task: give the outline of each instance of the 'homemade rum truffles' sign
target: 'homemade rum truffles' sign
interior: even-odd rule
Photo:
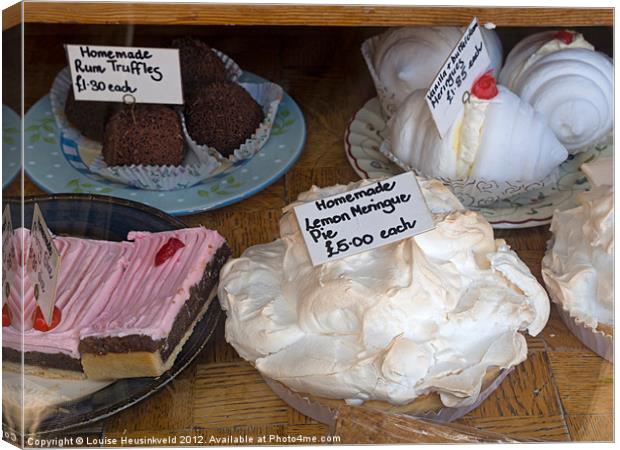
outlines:
[[[33,290],[35,299],[43,315],[45,321],[48,325],[52,323],[52,318],[56,297],[56,290],[60,264],[60,254],[56,248],[51,233],[46,224],[38,204],[35,204],[30,235],[30,244],[27,265],[27,272],[33,285]]]
[[[72,78],[74,96],[78,100],[109,101],[132,103],[182,104],[183,100],[179,56],[179,49],[80,45],[65,45]]]
[[[474,18],[438,73],[426,94],[426,100],[440,135],[443,138],[458,116],[463,109],[463,103],[467,93],[476,79],[486,71],[490,64],[490,59],[486,50],[477,18]]]
[[[434,228],[434,223],[414,174],[410,171],[400,175],[350,191],[297,206],[294,211],[310,256],[314,266],[333,260],[369,250],[416,235]]]

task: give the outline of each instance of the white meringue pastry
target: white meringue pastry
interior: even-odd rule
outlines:
[[[580,206],[566,211],[556,211],[552,219],[551,228],[553,237],[542,263],[542,274],[553,301],[558,303],[574,317],[587,326],[595,330],[599,324],[614,326],[613,303],[613,271],[614,223],[613,188],[611,184],[606,184],[610,179],[613,164],[611,157],[600,158],[595,170],[583,169],[590,179],[592,190],[579,195]]]
[[[394,96],[395,106],[399,105],[409,94],[418,89],[425,89],[429,88],[433,80],[466,29],[458,27],[403,27],[390,29],[377,38],[375,49],[372,60],[375,72],[383,86]],[[502,45],[495,31],[487,29],[481,26],[480,28],[487,51],[491,61],[490,68],[498,72],[502,63]]]
[[[417,90],[408,97],[388,123],[389,131],[389,141],[384,143],[383,151],[389,151],[406,168],[410,167],[426,177],[439,177],[451,179],[465,179],[525,182],[542,180],[555,170],[568,156],[566,149],[561,145],[542,117],[527,103],[503,86],[497,86],[498,94],[490,100],[483,100],[472,95],[460,116],[442,139],[438,132],[425,99],[426,90]]]
[[[594,51],[594,47],[579,33],[570,31],[573,37],[571,42],[567,43],[562,40],[557,38],[558,31],[551,30],[537,33],[528,36],[517,43],[509,53],[499,75],[498,82],[514,91],[515,80],[519,78],[523,72],[539,59],[548,54],[561,50],[572,48],[582,48]]]
[[[369,251],[313,267],[292,209],[295,205],[367,185],[366,181],[322,189],[314,187],[285,209],[280,224],[280,238],[274,242],[250,247],[238,258],[231,261],[222,269],[218,297],[227,315],[226,338],[243,358],[252,362],[264,376],[279,381],[295,391],[352,402],[378,400],[398,404],[406,404],[427,393],[437,392],[445,406],[471,405],[477,399],[485,373],[491,367],[510,368],[527,358],[527,344],[520,331],[528,330],[531,335],[539,333],[548,319],[549,303],[546,293],[525,265],[503,240],[494,240],[492,227],[480,214],[465,210],[447,188],[435,180],[420,180],[421,188],[437,227],[426,233]]]
[[[573,154],[584,150],[605,138],[613,130],[613,64],[609,57],[599,52],[593,51],[593,47],[578,33],[569,45],[553,37],[555,32],[547,32],[531,36],[518,44],[508,57],[500,76],[500,82],[504,83],[525,101],[529,103],[544,116],[560,142]]]

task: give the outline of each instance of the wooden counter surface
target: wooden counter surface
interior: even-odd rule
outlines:
[[[242,202],[214,211],[180,218],[190,226],[200,224],[219,230],[226,236],[236,256],[249,246],[274,240],[277,236],[281,208],[313,184],[324,186],[358,180],[346,159],[343,149],[343,134],[348,120],[373,94],[373,88],[358,49],[362,38],[377,31],[370,29],[317,29],[243,30],[208,29],[196,27],[173,32],[190,32],[230,55],[244,68],[281,84],[301,106],[308,128],[307,144],[301,158],[286,175],[270,187]],[[571,440],[606,441],[613,439],[613,366],[586,348],[571,335],[553,308],[549,322],[539,337],[528,337],[528,356],[485,402],[458,422],[524,440],[567,441]],[[216,334],[193,364],[163,390],[137,405],[88,429],[92,433],[114,436],[191,435],[206,438],[245,435],[258,437],[267,434],[282,435],[323,436],[329,433],[328,428],[291,409],[271,392],[258,373],[226,344],[221,323]],[[47,92],[55,75],[65,63],[61,43],[82,40],[86,35],[103,41],[99,28],[85,32],[68,25],[51,35],[52,28],[38,28],[26,39],[26,109]],[[540,263],[549,234],[547,225],[536,228],[497,232],[496,236],[507,240],[540,280]],[[381,436],[359,438],[352,430],[341,429],[342,443],[382,442]],[[155,43],[162,33],[138,29],[135,36],[140,42]],[[25,195],[42,193],[27,177],[25,185]],[[19,185],[17,180],[3,192],[9,196],[19,194]],[[124,39],[115,31],[107,34],[108,39]]]

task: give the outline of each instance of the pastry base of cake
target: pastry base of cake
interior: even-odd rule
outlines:
[[[81,380],[85,379],[85,374],[81,372],[56,368],[47,368],[40,366],[25,364],[22,366],[21,364],[9,361],[4,361],[2,365],[3,370],[19,373],[23,372],[26,375],[58,379]]]
[[[393,414],[404,414],[446,422],[455,420],[477,407],[489,394],[495,390],[507,375],[511,372],[512,368],[503,370],[496,367],[488,369],[483,380],[480,395],[476,401],[471,405],[453,408],[447,407],[441,402],[439,394],[433,393],[418,397],[413,401],[404,405],[394,405],[387,402],[374,400],[368,401],[356,407],[382,411]],[[344,400],[330,399],[294,391],[280,382],[265,378],[266,382],[278,396],[292,407],[305,415],[330,426],[334,426],[339,409],[347,404]]]
[[[127,378],[149,376],[154,377],[162,374],[171,368],[183,346],[192,334],[196,325],[204,316],[217,293],[217,284],[211,291],[207,300],[186,332],[164,362],[159,351],[152,352],[140,351],[121,353],[109,353],[101,355],[90,353],[82,354],[82,365],[87,378],[97,380]]]

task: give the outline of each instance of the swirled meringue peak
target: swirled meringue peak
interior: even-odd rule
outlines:
[[[547,295],[525,265],[503,240],[494,240],[492,227],[480,214],[465,210],[451,192],[437,180],[420,180],[420,186],[437,225],[433,230],[395,243],[313,267],[294,216],[293,206],[350,190],[371,183],[367,181],[310,190],[300,195],[297,202],[285,208],[280,224],[280,238],[271,243],[250,247],[238,258],[225,265],[220,277],[219,300],[227,314],[226,337],[242,357],[252,362],[263,375],[281,382],[293,390],[323,397],[355,402],[377,400],[404,405],[427,393],[437,392],[445,406],[458,406],[474,403],[479,394],[484,375],[490,367],[508,368],[523,361],[527,354],[526,340],[519,331],[527,331],[532,335],[539,333],[548,319],[549,305]]]
[[[578,48],[594,50],[594,47],[586,40],[582,34],[571,30],[550,30],[533,34],[521,40],[510,52],[507,57],[499,76],[499,82],[504,85],[513,90],[515,89],[515,84],[522,73],[538,60],[548,54],[561,50]]]
[[[464,33],[465,29],[457,27],[403,27],[392,28],[379,37],[373,59],[373,64],[378,77],[389,92],[394,93],[397,105],[412,92],[418,89],[427,89]],[[490,68],[498,73],[502,63],[502,45],[495,31],[484,27],[480,27],[482,37],[490,59]]]
[[[613,326],[613,275],[614,219],[612,173],[612,157],[598,159],[595,165],[585,165],[581,168],[588,176],[593,189],[582,194],[579,199],[581,205],[570,210],[555,213],[552,220],[551,229],[553,236],[546,254],[542,262],[542,274],[552,298],[573,316],[592,329],[596,329],[599,324]]]
[[[601,141],[609,135],[613,128],[613,63],[607,55],[594,51],[593,46],[586,41],[581,34],[564,30],[559,32],[545,32],[533,35],[520,42],[509,55],[500,75],[500,82],[506,85],[544,117],[559,140],[571,154],[578,153]]]

